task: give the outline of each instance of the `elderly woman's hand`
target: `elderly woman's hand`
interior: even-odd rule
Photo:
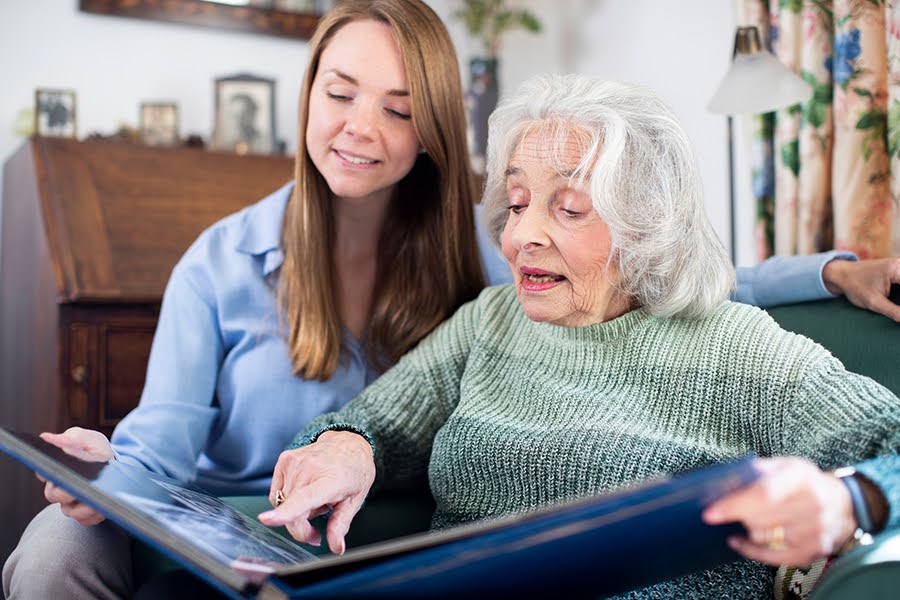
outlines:
[[[284,525],[296,540],[315,545],[321,544],[321,536],[309,520],[330,511],[326,532],[329,549],[338,554],[343,554],[345,547],[344,539],[353,518],[360,508],[374,480],[375,470],[371,446],[363,437],[355,433],[340,431],[330,431],[321,434],[313,444],[298,449],[283,452],[278,459],[273,476],[269,499],[276,509],[259,514],[259,520],[270,527]]]
[[[703,513],[704,522],[712,525],[738,521],[747,529],[747,536],[734,536],[728,543],[739,553],[748,558],[773,565],[807,566],[817,559],[834,554],[849,540],[857,526],[849,493],[844,484],[831,474],[823,472],[813,463],[805,459],[789,457],[758,459],[755,464],[762,475],[756,482],[713,503]]]
[[[73,426],[62,433],[44,433],[40,434],[41,439],[60,448],[66,453],[88,462],[104,462],[114,458],[113,450],[107,438],[100,432]],[[40,480],[45,482],[44,495],[48,502],[60,504],[61,511],[67,516],[74,519],[84,526],[93,526],[106,519],[101,513],[77,500],[66,491],[52,483],[38,476]]]

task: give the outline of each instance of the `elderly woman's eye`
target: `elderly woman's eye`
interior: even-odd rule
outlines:
[[[525,209],[527,205],[523,204],[511,203],[507,205],[506,209],[515,214],[519,214],[521,212]]]

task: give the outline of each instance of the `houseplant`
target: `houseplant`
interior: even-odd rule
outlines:
[[[533,33],[541,32],[541,24],[534,14],[525,9],[511,7],[509,0],[463,0],[461,7],[452,14],[465,25],[470,36],[480,42],[482,54],[470,59],[470,88],[467,95],[469,105],[472,134],[472,155],[479,161],[483,161],[487,140],[487,119],[496,106],[499,96],[498,77],[499,55],[504,34],[512,30],[521,29]]]
[[[463,22],[469,34],[480,41],[483,45],[485,57],[497,59],[501,47],[502,37],[506,32],[517,29],[522,29],[534,33],[540,32],[541,24],[532,12],[522,9],[511,8],[506,0],[463,0],[463,6],[454,13],[455,17]]]

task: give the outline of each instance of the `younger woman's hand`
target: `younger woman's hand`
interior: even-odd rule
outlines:
[[[101,432],[74,427],[62,433],[43,433],[39,436],[45,441],[58,447],[68,454],[89,462],[105,462],[112,459],[114,455],[112,448],[107,438]],[[46,481],[39,477],[45,484],[44,495],[48,502],[60,504],[61,511],[67,516],[74,519],[84,526],[96,525],[106,519],[103,515],[79,501],[51,482]]]

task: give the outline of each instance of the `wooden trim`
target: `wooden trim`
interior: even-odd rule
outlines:
[[[138,18],[224,29],[235,31],[262,33],[284,37],[303,39],[310,39],[320,15],[312,13],[300,13],[253,6],[237,6],[197,0],[79,0],[79,10],[88,13]]]

